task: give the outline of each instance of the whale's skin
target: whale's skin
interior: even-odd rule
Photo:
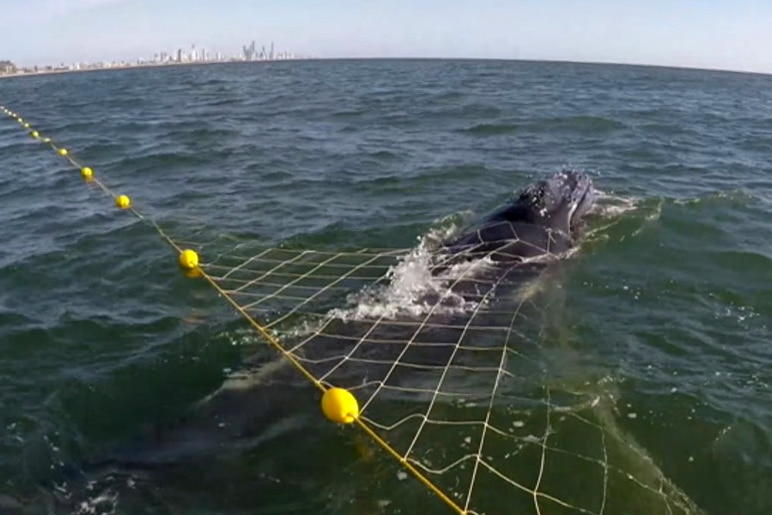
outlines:
[[[595,198],[592,180],[585,172],[563,171],[537,181],[524,188],[512,200],[475,223],[461,235],[443,244],[443,250],[452,255],[461,255],[473,258],[488,254],[492,259],[506,261],[517,260],[521,261],[546,255],[560,255],[571,249],[577,242],[583,225],[582,219],[593,207]]]

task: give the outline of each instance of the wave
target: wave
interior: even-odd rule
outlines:
[[[534,128],[559,129],[573,131],[581,131],[610,132],[626,128],[626,124],[610,118],[594,116],[570,116],[568,117],[561,117],[549,118],[535,121],[530,127]]]
[[[507,123],[499,124],[484,123],[482,124],[478,124],[468,128],[462,129],[458,132],[478,136],[491,136],[514,133],[520,131],[522,127],[515,124],[505,124]]]

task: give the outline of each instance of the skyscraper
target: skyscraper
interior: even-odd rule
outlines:
[[[250,45],[249,47],[245,46],[243,46],[243,56],[246,61],[250,61],[254,60],[255,54],[255,41],[253,40]]]

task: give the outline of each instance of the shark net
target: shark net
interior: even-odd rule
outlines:
[[[248,243],[233,244],[217,240],[205,244],[177,241],[134,208],[127,196],[118,196],[67,152],[6,107],[0,109],[30,132],[32,139],[45,143],[81,172],[81,176],[115,198],[116,205],[149,222],[174,249],[195,248],[203,258],[197,269],[293,365],[319,386],[345,388],[359,400],[358,426],[456,513],[617,514],[683,514],[699,512],[688,498],[666,479],[658,467],[615,422],[613,381],[574,373],[565,358],[573,353],[549,324],[551,296],[547,269],[535,263],[513,263],[483,249],[468,249],[450,260],[435,251],[431,237],[412,249],[366,249],[344,252],[282,248],[257,249]],[[516,227],[511,227],[512,243],[519,244]]]
[[[287,248],[251,249],[247,243],[228,247],[216,242],[197,246],[209,260],[200,267],[241,312],[265,329],[294,363],[322,386],[347,388],[357,399],[360,407],[359,424],[396,459],[448,505],[452,512],[475,514],[516,513],[558,514],[651,513],[685,514],[698,512],[688,498],[666,479],[657,466],[614,422],[614,395],[608,378],[576,377],[566,360],[567,350],[545,316],[555,302],[549,269],[534,263],[499,263],[494,253],[471,253],[449,261],[434,251],[431,239],[425,237],[415,249],[364,249],[347,252],[317,251]]]

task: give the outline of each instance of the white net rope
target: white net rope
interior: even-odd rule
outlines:
[[[474,247],[452,257],[438,252],[426,238],[414,249],[366,249],[342,252],[271,248],[255,252],[239,246],[224,251],[221,245],[197,245],[208,259],[203,268],[236,304],[275,335],[285,349],[323,384],[349,389],[358,399],[362,418],[404,460],[410,463],[465,513],[513,513],[663,513],[682,514],[699,512],[688,498],[664,476],[657,466],[614,422],[614,394],[603,378],[574,378],[563,358],[563,349],[548,325],[550,267],[498,259],[496,252]]]

